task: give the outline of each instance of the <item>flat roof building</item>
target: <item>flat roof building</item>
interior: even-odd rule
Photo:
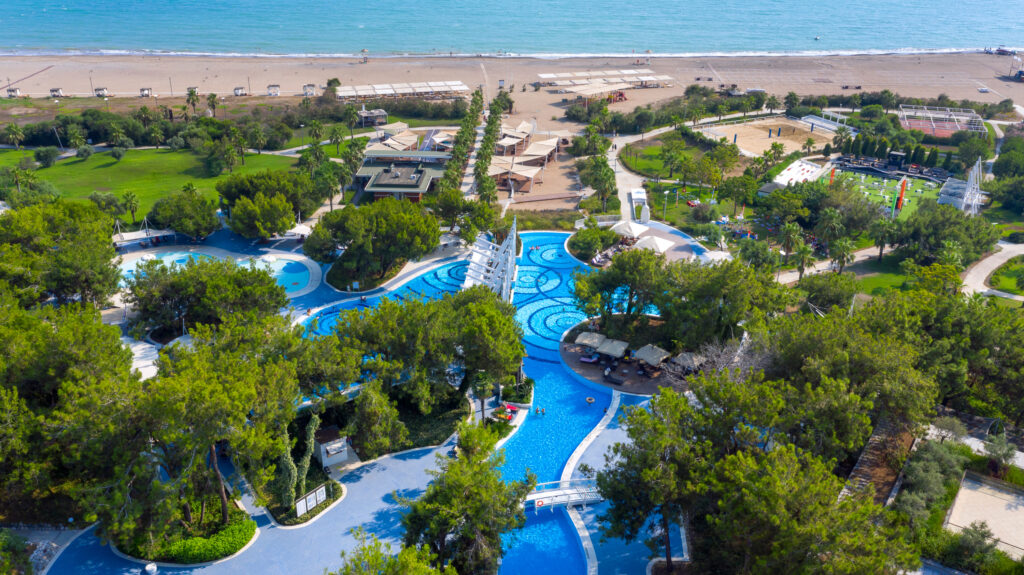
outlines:
[[[404,198],[417,203],[424,194],[432,190],[435,182],[443,176],[447,162],[451,157],[450,153],[431,151],[414,151],[381,150],[365,152],[363,164],[354,176],[366,193],[372,194],[374,199],[389,197]]]

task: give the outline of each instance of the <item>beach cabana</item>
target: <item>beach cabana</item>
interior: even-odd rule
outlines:
[[[629,345],[628,342],[612,339],[607,339],[595,350],[600,354],[616,359],[622,358]]]
[[[702,356],[688,352],[683,352],[672,358],[671,363],[673,364],[686,373],[694,373],[698,371],[705,360]]]
[[[611,230],[622,236],[633,238],[636,238],[649,230],[649,227],[632,221],[627,220],[625,221],[621,221],[611,227]]]
[[[143,98],[148,98],[152,96],[152,88],[140,88],[140,97]]]
[[[303,96],[308,97],[312,97],[316,96],[316,84],[304,84],[302,87]]]
[[[110,94],[109,93],[108,89],[104,87],[99,87],[94,89],[94,95],[97,97],[106,97]]]
[[[10,98],[20,97],[21,93],[20,89],[12,87],[7,89],[7,96]]]
[[[580,345],[588,348],[595,349],[599,348],[607,339],[606,335],[594,332],[583,332],[578,335],[575,341],[575,345]]]
[[[233,92],[234,96],[238,97],[243,96],[248,96],[247,91],[245,87],[234,87]]]
[[[674,246],[675,243],[667,239],[655,236],[648,236],[640,239],[634,246],[637,249],[649,249],[659,254],[663,254]]]
[[[276,97],[281,95],[280,85],[276,84],[271,84],[267,86],[267,95]]]
[[[647,344],[639,349],[635,354],[636,358],[653,367],[656,367],[669,358],[671,354],[665,350],[652,344]]]

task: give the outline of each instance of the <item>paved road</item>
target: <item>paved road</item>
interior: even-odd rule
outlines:
[[[965,293],[979,293],[985,295],[1002,297],[1019,301],[1024,301],[1024,296],[1011,294],[993,289],[986,285],[987,278],[998,268],[1014,257],[1024,254],[1024,244],[1013,244],[1001,241],[997,244],[1000,250],[981,260],[968,270],[963,279]]]

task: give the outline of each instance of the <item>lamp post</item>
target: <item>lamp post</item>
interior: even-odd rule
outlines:
[[[664,194],[663,205],[663,221],[667,221],[666,215],[667,209],[667,204],[669,192],[670,191],[666,189],[663,193]]]

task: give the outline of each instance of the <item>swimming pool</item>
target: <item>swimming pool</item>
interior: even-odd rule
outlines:
[[[541,482],[558,480],[571,454],[602,418],[611,400],[611,391],[579,381],[561,362],[558,343],[563,332],[585,318],[573,305],[571,272],[582,266],[563,250],[566,233],[532,232],[521,235],[524,246],[514,300],[528,355],[524,362],[524,372],[536,381],[534,403],[547,411],[544,415],[531,414],[505,445],[506,462],[500,470],[506,479],[521,479],[529,468]],[[245,553],[228,561],[202,566],[160,569],[179,574],[296,571],[296,565],[287,563],[287,557],[308,556],[307,573],[319,572],[334,561],[340,548],[350,549],[354,542],[337,535],[358,524],[393,542],[400,536],[400,508],[391,496],[394,491],[413,497],[421,492],[408,486],[426,480],[425,469],[435,466],[429,455],[436,451],[428,448],[385,458],[361,469],[359,473],[374,473],[377,468],[412,466],[417,470],[391,473],[385,470],[374,476],[374,485],[385,484],[375,495],[354,479],[346,513],[329,512],[306,532],[268,528],[264,516],[257,516],[261,534]],[[504,538],[506,554],[500,570],[501,575],[555,573],[576,575],[586,573],[587,564],[576,529],[565,510],[549,508],[528,514],[525,527]],[[469,264],[458,260],[411,279],[394,290],[382,292],[363,301],[356,296],[329,306],[304,322],[318,321],[313,334],[329,334],[342,310],[378,305],[380,298],[437,297],[460,290]],[[139,572],[140,565],[117,557],[92,532],[78,539],[54,564],[50,572],[61,575],[81,572],[83,565],[93,572],[124,574]],[[183,264],[193,257],[213,257],[196,252],[179,251],[160,254],[161,261]],[[278,273],[287,278],[289,273],[302,274],[281,259]],[[362,514],[349,516],[354,505]],[[595,397],[595,404],[586,403],[586,397]]]
[[[311,276],[309,268],[301,262],[289,259],[278,258],[274,256],[263,256],[259,258],[247,258],[238,260],[239,265],[254,267],[262,267],[268,270],[280,286],[284,287],[287,294],[291,294],[305,288],[309,285]]]
[[[447,293],[454,293],[460,290],[468,268],[468,261],[457,261],[445,265],[412,279],[396,288],[378,295],[367,296],[365,301],[358,297],[353,297],[327,307],[302,322],[305,327],[314,326],[310,332],[314,335],[329,335],[332,331],[340,313],[349,310],[375,307],[382,298],[402,300],[408,298],[438,298]]]
[[[311,276],[309,268],[301,262],[290,259],[281,258],[271,255],[239,257],[235,261],[241,266],[254,267],[262,267],[268,270],[278,284],[285,288],[287,294],[291,294],[304,289],[309,285]],[[178,250],[145,255],[139,258],[120,264],[122,279],[121,286],[125,286],[125,280],[133,276],[138,266],[143,262],[156,259],[168,266],[173,265],[185,266],[189,261],[209,259],[214,259],[215,256],[200,251],[184,251]]]

